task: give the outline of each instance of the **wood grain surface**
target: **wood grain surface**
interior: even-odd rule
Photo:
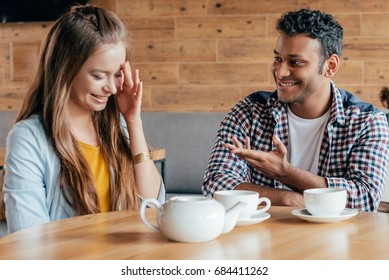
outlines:
[[[164,236],[152,231],[142,223],[138,211],[127,211],[96,214],[66,219],[27,229],[17,232],[0,239],[0,259],[138,259],[143,260],[150,259],[164,259],[168,260],[177,259],[185,260],[192,259],[268,259],[279,260],[292,259],[296,260],[351,259],[389,259],[389,215],[385,213],[360,213],[351,219],[337,223],[325,224],[306,222],[292,215],[293,208],[285,207],[272,207],[269,211],[271,218],[258,224],[242,227],[236,227],[229,233],[220,236],[212,241],[199,243],[180,243],[167,240]],[[156,209],[147,209],[147,215],[151,221],[155,221]]]

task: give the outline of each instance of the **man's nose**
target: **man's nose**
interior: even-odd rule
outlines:
[[[289,66],[286,62],[282,62],[278,64],[277,64],[275,72],[277,77],[279,78],[282,77],[286,77],[290,75],[290,70]]]

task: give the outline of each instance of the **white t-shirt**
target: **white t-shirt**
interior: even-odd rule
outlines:
[[[295,115],[288,107],[287,109],[289,128],[289,144],[287,148],[288,152],[288,160],[292,165],[310,172],[317,174],[319,157],[323,135],[330,115],[330,109],[323,115],[315,119],[304,119]]]

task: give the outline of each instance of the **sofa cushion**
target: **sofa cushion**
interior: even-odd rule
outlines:
[[[191,194],[201,194],[201,188],[206,167],[216,136],[220,123],[224,118],[227,113],[183,113],[161,112],[143,112],[142,117],[146,138],[150,146],[166,148],[166,167],[165,182],[168,197],[174,194],[180,194],[184,193]]]

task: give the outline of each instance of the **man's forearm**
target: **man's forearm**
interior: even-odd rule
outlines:
[[[248,190],[255,191],[259,193],[260,197],[265,197],[269,198],[273,206],[285,206],[300,207],[304,207],[303,195],[300,193],[292,191],[279,189],[257,185],[250,183],[242,183],[238,185],[233,189],[240,190]]]
[[[292,166],[289,167],[286,173],[283,177],[275,178],[276,180],[281,182],[293,190],[298,192],[303,193],[304,190],[314,188],[326,188],[328,187],[326,178],[317,175],[305,170]]]

